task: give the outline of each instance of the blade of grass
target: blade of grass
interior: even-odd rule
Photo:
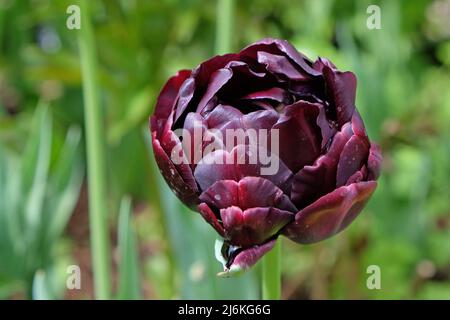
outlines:
[[[110,298],[111,286],[110,245],[108,235],[108,227],[106,205],[106,170],[104,150],[105,146],[105,141],[102,115],[99,103],[97,75],[97,60],[94,36],[90,20],[89,1],[84,0],[80,0],[81,16],[81,29],[78,36],[83,83],[85,121],[86,127],[87,151],[89,196],[89,206],[93,270],[94,276],[95,296],[99,299],[106,299]]]
[[[131,218],[131,199],[128,197],[124,197],[121,202],[119,215],[118,234],[118,242],[120,259],[119,266],[119,280],[118,299],[141,299],[141,291],[139,277],[139,263],[135,235],[131,226],[130,220]]]
[[[216,31],[215,54],[222,54],[226,53],[230,51],[232,46],[233,18],[233,14],[234,0],[218,0],[216,8]]]

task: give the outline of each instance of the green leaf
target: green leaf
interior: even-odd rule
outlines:
[[[130,223],[131,215],[131,199],[128,197],[124,197],[121,202],[119,215],[118,234],[118,243],[120,259],[119,262],[119,280],[118,299],[141,299],[141,292],[139,270],[138,248],[137,247],[135,234]]]

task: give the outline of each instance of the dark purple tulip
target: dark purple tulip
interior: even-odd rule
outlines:
[[[381,154],[379,147],[368,139],[363,122],[355,106],[356,78],[353,73],[339,71],[328,59],[320,58],[313,63],[285,40],[264,39],[245,48],[238,53],[212,57],[191,71],[184,69],[168,80],[161,92],[151,119],[152,141],[156,160],[164,177],[177,196],[189,207],[200,212],[203,217],[224,239],[222,254],[225,261],[225,271],[237,271],[249,268],[272,248],[278,236],[283,235],[301,244],[317,242],[338,233],[353,221],[363,208],[376,188],[376,180],[380,172]],[[269,138],[257,141],[257,151],[262,150],[277,160],[278,168],[273,174],[265,175],[262,168],[267,164],[259,160],[251,162],[250,140],[236,141],[225,135],[227,129],[252,129],[278,133],[278,150]],[[184,129],[189,133],[199,132],[211,139],[197,141],[181,138],[175,133],[176,129]],[[179,158],[184,161],[173,161],[174,149]],[[234,148],[227,148],[230,141]]]

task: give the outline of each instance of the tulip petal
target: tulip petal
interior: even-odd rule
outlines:
[[[288,41],[279,39],[265,38],[244,48],[239,54],[240,56],[253,58],[254,60],[257,56],[257,52],[268,52],[274,54],[286,55],[290,59],[297,64],[299,68],[300,68],[310,75],[313,76],[319,76],[322,74],[313,68],[312,67],[312,62],[305,56],[296,50]]]
[[[345,185],[348,179],[366,163],[369,152],[369,144],[366,138],[355,135],[346,143],[343,149],[337,167],[336,186],[339,187]]]
[[[225,68],[221,69],[217,69],[210,77],[206,91],[197,106],[197,113],[201,112],[207,104],[217,93],[231,78],[233,74],[232,70]]]
[[[300,208],[307,206],[319,198],[335,189],[336,185],[336,177],[337,167],[340,157],[341,152],[346,144],[353,135],[351,124],[347,123],[342,128],[334,137],[329,149],[326,154],[321,156],[310,166],[306,166],[302,169],[294,176],[292,184],[291,198],[296,205]]]
[[[162,89],[158,97],[154,111],[153,116],[154,120],[151,120],[151,130],[157,132],[158,139],[160,134],[164,126],[166,120],[174,109],[174,105],[176,101],[179,94],[179,90],[183,83],[191,74],[191,70],[182,70],[168,80]],[[156,121],[160,119],[164,121]]]
[[[256,134],[259,134],[258,130],[263,129],[270,130],[274,124],[275,124],[279,117],[278,113],[274,110],[260,110],[244,114],[242,112],[231,106],[220,104],[205,117],[209,128],[219,129],[222,133],[225,143],[226,130],[229,129],[257,130]]]
[[[296,213],[298,210],[286,195],[276,186],[270,181],[266,179],[258,177],[245,177],[238,182],[231,180],[224,180],[218,181],[200,195],[200,200],[218,209],[227,208],[233,206],[237,206],[243,210],[254,207],[274,207],[279,209]]]
[[[261,257],[273,248],[277,239],[274,239],[264,244],[246,249],[239,252],[233,260],[228,266],[224,266],[224,271],[218,274],[218,276],[223,277],[229,277],[238,274],[247,270],[257,263]]]
[[[231,244],[243,248],[248,248],[254,245],[259,245],[274,235],[288,223],[294,219],[294,214],[289,212],[270,207],[261,208],[259,207],[247,209],[243,211],[241,208],[234,206],[219,210],[225,233],[225,239]]]
[[[317,242],[326,239],[339,232],[352,222],[360,212],[376,188],[377,183],[373,181],[361,182],[341,187],[322,197],[297,213],[295,221],[290,224],[283,230],[283,234],[292,240],[296,242],[304,244]]]
[[[277,76],[277,77],[281,75],[283,80],[301,81],[308,80],[308,74],[303,74],[296,69],[286,57],[279,55],[271,54],[267,52],[259,51],[258,50],[257,55],[258,62],[266,66],[266,69],[271,73]]]
[[[224,180],[231,180],[238,181],[247,176],[263,177],[271,181],[285,192],[290,191],[290,180],[292,176],[292,172],[288,169],[284,163],[274,155],[270,155],[271,159],[274,163],[269,163],[269,165],[276,164],[279,166],[271,168],[276,171],[270,174],[264,175],[264,170],[267,166],[260,161],[260,157],[250,153],[248,146],[238,145],[230,152],[223,150],[217,150],[207,154],[203,158],[198,164],[194,172],[195,178],[203,191],[206,190],[217,181]],[[260,153],[263,149],[259,147]]]
[[[357,109],[355,109],[351,120],[352,128],[353,132],[357,135],[361,136],[362,137],[367,137],[367,134],[365,128],[364,123]]]
[[[279,156],[292,172],[297,172],[306,165],[311,165],[319,155],[321,150],[321,143],[322,141],[320,128],[316,122],[319,115],[319,106],[304,101],[300,101],[292,105],[288,106],[284,109],[284,113],[273,127],[273,129],[277,129],[279,134]]]
[[[331,101],[336,113],[336,119],[340,127],[345,123],[351,120],[353,114],[355,109],[356,87],[356,76],[351,72],[344,72],[333,70],[326,66],[323,69],[323,73],[326,85],[327,93]]]
[[[278,87],[272,87],[272,88],[255,92],[253,92],[242,97],[241,98],[241,99],[246,100],[270,100],[279,103],[289,104],[292,103],[292,97],[290,93],[283,89]]]
[[[353,184],[353,183],[357,183],[365,180],[367,176],[367,169],[365,165],[361,168],[361,169],[353,174],[347,181],[345,185],[347,186]]]
[[[336,69],[336,67],[332,62],[327,59],[322,57],[318,57],[318,59],[314,62],[313,67],[314,69],[319,71],[322,72],[324,67],[326,66],[327,67],[334,70]]]
[[[193,208],[199,203],[198,196],[198,190],[196,184],[188,184],[182,177],[175,166],[166,153],[162,147],[160,143],[156,138],[156,132],[153,132],[152,137],[152,142],[154,153],[155,159],[162,174],[169,186],[174,192],[188,207]]]
[[[200,203],[198,206],[198,210],[202,216],[205,220],[206,221],[223,237],[225,236],[225,232],[223,227],[218,220],[216,216],[209,206],[205,203]]]
[[[379,177],[381,168],[382,159],[381,150],[380,146],[374,143],[371,143],[368,160],[368,179],[371,180],[375,180]]]
[[[166,129],[163,133],[160,142],[161,146],[170,159],[170,160],[188,186],[193,190],[198,191],[197,185],[191,168],[189,164],[189,159],[187,158],[183,148],[183,146],[178,136],[170,129]]]
[[[192,77],[188,77],[190,78],[186,79],[180,88],[179,92],[179,96],[176,108],[175,119],[174,121],[177,121],[185,111],[187,108],[194,95],[196,87],[195,84],[195,79]]]
[[[226,54],[215,56],[205,61],[196,67],[180,88],[180,95],[177,104],[177,109],[174,120],[176,123],[182,116],[186,110],[191,112],[196,110],[194,106],[198,105],[199,101],[208,87],[211,75],[219,69],[223,68],[231,61],[239,59],[237,54]]]

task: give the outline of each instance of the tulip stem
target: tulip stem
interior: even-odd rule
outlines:
[[[98,299],[106,299],[110,298],[111,291],[110,246],[108,235],[108,226],[106,206],[106,170],[104,149],[105,143],[102,114],[99,102],[97,77],[97,61],[95,43],[92,27],[90,22],[89,7],[89,0],[80,0],[81,14],[81,28],[78,32],[78,37],[81,67],[83,83],[84,107],[85,127],[86,135],[89,207],[91,251],[94,279],[95,297]]]
[[[262,298],[265,300],[279,300],[281,297],[281,239],[278,239],[275,244],[272,250],[265,255],[262,260]]]

